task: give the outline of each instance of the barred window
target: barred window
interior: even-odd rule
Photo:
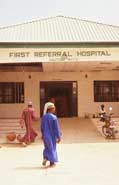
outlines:
[[[13,103],[24,103],[24,83],[22,82],[0,82],[0,104]]]
[[[119,81],[94,81],[94,101],[97,102],[119,102]]]

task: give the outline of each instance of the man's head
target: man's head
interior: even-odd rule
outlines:
[[[104,104],[101,104],[101,107],[104,108]]]
[[[54,113],[55,111],[55,107],[54,103],[49,102],[47,106],[47,112],[49,112]]]
[[[101,104],[101,108],[103,111],[105,107],[104,104]]]
[[[28,103],[28,107],[32,107],[32,101],[29,101]]]

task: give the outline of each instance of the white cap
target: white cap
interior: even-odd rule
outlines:
[[[30,101],[29,100],[28,105],[32,105],[32,101]]]
[[[52,108],[54,108],[55,107],[54,103],[48,102],[47,105],[47,109]]]
[[[46,102],[48,103],[45,103],[44,110],[43,109],[43,114],[46,114],[48,108],[54,108],[56,106],[52,103],[50,102]]]

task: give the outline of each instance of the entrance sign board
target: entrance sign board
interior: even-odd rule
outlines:
[[[90,61],[119,61],[119,48],[0,48],[0,63],[15,63],[24,62],[22,63],[29,62],[71,62]]]

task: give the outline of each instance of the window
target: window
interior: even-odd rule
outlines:
[[[7,103],[24,103],[24,83],[22,82],[0,82],[0,104]]]
[[[94,81],[94,101],[97,102],[119,102],[119,81]]]

